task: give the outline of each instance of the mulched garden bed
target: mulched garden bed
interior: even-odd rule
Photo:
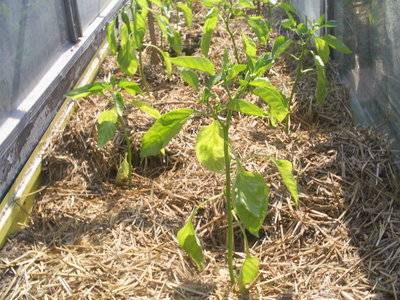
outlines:
[[[124,184],[117,184],[114,179],[124,151],[122,136],[117,136],[117,142],[100,149],[96,142],[95,116],[110,104],[105,96],[92,96],[79,102],[79,107],[65,130],[56,136],[45,160],[44,181],[28,227],[11,238],[0,254],[0,295],[7,299],[223,299],[240,297],[230,287],[225,258],[225,227],[223,188],[223,176],[209,172],[200,166],[194,154],[194,145],[197,131],[207,123],[192,119],[169,145],[165,157],[154,157],[142,163],[135,152],[133,180]],[[291,132],[287,134],[283,127],[271,128],[266,120],[245,116],[234,119],[232,134],[233,145],[247,169],[261,173],[271,183],[270,208],[260,239],[251,238],[252,251],[261,259],[261,274],[249,292],[253,299],[395,299],[400,292],[400,210],[396,172],[390,158],[389,141],[370,130],[362,129],[354,125],[349,108],[349,96],[332,67],[329,73],[331,92],[324,106],[312,105],[316,81],[311,75],[303,78],[294,101]],[[146,71],[151,89],[150,95],[139,96],[163,112],[180,107],[197,107],[196,94],[177,77],[166,78],[161,66],[147,66]],[[216,199],[199,212],[196,225],[205,250],[206,268],[200,272],[177,246],[175,235],[196,204],[212,197]],[[300,191],[301,208],[295,209],[274,168],[267,160],[270,156],[293,161]],[[294,61],[287,55],[269,73],[270,80],[288,96],[294,80]],[[153,120],[133,107],[128,110],[129,127],[135,148],[139,149],[140,139]],[[220,27],[214,37],[210,58],[214,60],[222,56],[225,46],[229,45],[227,33]],[[110,73],[120,77],[114,58],[109,56],[103,64],[97,79],[102,79]],[[192,39],[191,50],[199,54],[198,37],[201,32],[200,22],[190,33]],[[243,258],[239,230],[235,258]],[[234,28],[238,38],[243,26],[238,22]],[[195,18],[203,19],[201,12]]]

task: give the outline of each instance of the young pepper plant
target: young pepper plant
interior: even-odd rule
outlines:
[[[97,142],[99,147],[102,147],[112,140],[118,131],[122,132],[126,146],[126,153],[118,169],[117,177],[117,181],[122,181],[131,177],[132,171],[132,162],[133,158],[132,149],[132,145],[128,128],[124,113],[127,105],[131,105],[141,110],[157,120],[161,115],[159,111],[146,102],[134,99],[135,100],[126,101],[121,92],[125,92],[131,95],[135,95],[141,91],[140,86],[136,83],[131,81],[123,80],[118,81],[110,80],[110,82],[97,82],[83,86],[73,90],[65,95],[73,99],[80,99],[95,94],[105,94],[105,92],[111,93],[112,95],[110,103],[111,104],[111,108],[105,110],[100,113],[97,118]]]
[[[351,54],[352,52],[341,40],[330,34],[325,34],[323,29],[335,27],[335,23],[331,21],[327,21],[325,16],[321,16],[317,21],[313,23],[308,21],[302,22],[297,21],[295,8],[287,3],[284,3],[283,7],[288,17],[288,18],[282,21],[282,26],[287,29],[291,30],[298,38],[297,43],[299,47],[299,56],[293,56],[297,62],[295,81],[289,99],[289,104],[291,103],[298,87],[299,82],[304,73],[315,71],[317,76],[317,84],[315,94],[316,103],[320,104],[324,102],[328,94],[328,81],[326,75],[326,68],[330,60],[330,50],[331,48],[344,54]],[[304,69],[306,60],[309,57],[313,58],[314,63],[314,67]]]
[[[234,64],[229,61],[227,53],[225,53],[221,71],[217,73],[213,64],[210,60],[204,57],[194,57],[182,56],[169,59],[174,66],[191,69],[195,73],[203,73],[209,77],[199,98],[199,103],[204,107],[200,110],[185,108],[173,110],[159,117],[142,138],[141,153],[142,158],[159,154],[162,149],[167,146],[171,139],[178,134],[187,121],[195,116],[205,118],[210,124],[202,128],[198,134],[195,149],[197,159],[203,167],[211,171],[225,174],[225,188],[227,231],[227,260],[231,283],[237,282],[243,291],[257,278],[260,264],[258,258],[251,255],[247,237],[246,230],[257,237],[267,213],[269,197],[269,189],[262,175],[258,173],[246,170],[238,154],[234,153],[230,138],[230,131],[235,112],[262,118],[271,117],[277,122],[285,118],[287,113],[278,111],[280,107],[284,107],[285,97],[266,79],[259,76],[271,67],[274,60],[272,53],[265,54],[260,57],[249,57],[246,64]],[[194,209],[184,225],[177,234],[178,243],[200,270],[204,265],[204,254],[193,224],[198,208],[206,204],[202,203]],[[297,207],[298,203],[297,184],[292,173],[292,165],[289,161],[281,160],[273,160]],[[234,224],[235,220],[239,226],[243,235],[245,254],[246,256],[238,275],[236,271],[234,261]],[[269,107],[269,112],[245,99],[251,93],[258,94]],[[225,92],[225,96],[221,98],[212,91],[215,86],[221,86]]]

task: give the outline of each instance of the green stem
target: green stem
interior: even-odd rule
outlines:
[[[131,141],[129,137],[129,132],[124,120],[120,115],[119,117],[119,121],[122,126],[123,133],[125,141],[127,148],[127,159],[129,167],[128,168],[128,177],[131,178],[132,172],[132,145]]]
[[[142,83],[146,91],[149,92],[150,89],[147,81],[146,76],[144,72],[143,66],[142,53],[144,51],[140,50],[138,52],[139,70],[141,78]]]
[[[223,20],[225,25],[226,30],[228,33],[232,42],[233,47],[234,51],[234,55],[236,60],[239,65],[240,63],[239,54],[235,39],[235,38],[232,31],[231,31],[229,23],[230,16],[228,16]]]
[[[301,53],[296,69],[296,75],[294,83],[291,92],[290,96],[288,100],[289,114],[286,120],[286,132],[290,134],[290,108],[298,85],[301,78],[304,63],[306,48],[305,44],[303,44],[301,49]]]
[[[229,149],[229,130],[231,123],[232,116],[232,112],[229,108],[228,110],[226,123],[223,126],[224,148],[225,170],[225,189],[227,204],[227,247],[228,255],[227,253],[228,266],[230,278],[231,283],[234,284],[235,280],[235,275],[233,263],[234,242],[233,223],[233,216],[232,211],[233,207],[232,203],[231,186],[231,159]]]

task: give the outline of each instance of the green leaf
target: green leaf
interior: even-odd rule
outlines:
[[[163,58],[164,64],[165,69],[168,76],[171,76],[172,72],[172,64],[170,58],[170,56],[168,52],[162,51],[161,54]]]
[[[132,99],[131,104],[152,117],[156,119],[159,119],[161,116],[160,112],[155,108],[148,103],[138,100],[133,100]]]
[[[317,51],[318,55],[320,56],[322,60],[325,64],[328,63],[330,56],[330,51],[328,43],[323,39],[318,37],[315,37],[314,42],[315,40],[315,44]]]
[[[120,30],[121,48],[118,54],[117,60],[121,70],[129,75],[134,75],[138,68],[138,62],[136,56],[135,57],[136,52],[130,39],[127,26],[123,23]]]
[[[124,112],[125,106],[124,100],[121,94],[121,93],[118,92],[114,94],[115,108],[118,115],[118,116],[122,117]]]
[[[211,8],[217,6],[222,2],[224,1],[222,0],[201,0],[202,5],[208,8]]]
[[[253,40],[249,38],[246,34],[242,34],[242,38],[245,51],[246,55],[252,58],[255,58],[257,55],[257,47]]]
[[[321,38],[324,39],[329,45],[329,46],[338,51],[344,54],[351,54],[352,52],[343,42],[334,36],[329,34]]]
[[[275,163],[278,169],[280,175],[284,184],[290,193],[296,206],[298,206],[299,202],[299,198],[298,191],[297,182],[293,174],[293,167],[291,162],[286,160],[274,160]]]
[[[316,99],[317,103],[321,104],[322,103],[326,100],[328,93],[328,82],[326,77],[326,73],[325,66],[320,56],[316,55],[314,57],[317,73],[317,80],[316,95]]]
[[[107,33],[106,33],[110,51],[112,55],[115,55],[117,51],[117,41],[115,33],[115,29],[116,21],[114,20],[107,25]]]
[[[237,5],[238,8],[243,9],[254,9],[255,7],[252,1],[250,0],[238,0]]]
[[[202,54],[206,57],[208,57],[209,50],[211,41],[212,35],[217,25],[218,21],[218,10],[214,8],[209,12],[209,13],[203,27],[203,32],[200,44],[202,52]]]
[[[146,31],[146,15],[144,15],[144,13],[137,12],[135,15],[132,25],[134,29],[132,40],[132,48],[137,49],[141,47],[142,47],[143,42]]]
[[[235,206],[237,214],[241,221],[249,232],[258,237],[258,233],[263,223],[267,213],[269,189],[265,183],[264,178],[259,174],[246,171],[240,168],[238,171],[235,183]]]
[[[274,43],[272,50],[272,54],[274,58],[275,59],[279,58],[290,46],[292,42],[292,40],[285,36],[281,36],[277,37]]]
[[[120,183],[127,180],[129,178],[130,172],[130,167],[127,159],[127,155],[125,155],[124,159],[123,159],[118,168],[116,179],[116,183]]]
[[[269,25],[262,17],[258,16],[250,16],[247,20],[248,25],[249,25],[256,35],[259,40],[261,44],[266,44],[268,40],[268,36],[270,31],[270,27]]]
[[[272,125],[275,126],[280,122],[281,122],[286,118],[289,113],[289,109],[288,104],[286,99],[278,89],[271,84],[262,86],[264,87],[254,89],[254,94],[260,97],[263,101],[267,103],[269,107],[269,112],[271,120]]]
[[[96,83],[86,85],[76,88],[65,95],[74,99],[78,99],[81,98],[86,97],[93,94],[100,93],[107,89],[111,87],[111,85],[107,83],[96,82]]]
[[[177,5],[178,9],[179,9],[183,12],[187,26],[191,27],[192,25],[193,16],[192,14],[192,10],[186,3],[178,2]]]
[[[228,81],[230,81],[236,78],[239,74],[247,69],[247,66],[244,64],[233,64],[229,69],[226,79]]]
[[[229,108],[235,111],[248,115],[256,116],[260,117],[264,117],[267,115],[261,108],[254,104],[250,102],[245,100],[237,99],[238,100],[234,100],[229,103]]]
[[[131,29],[131,23],[130,19],[128,15],[124,10],[123,12],[122,10],[121,15],[122,20],[127,27],[129,34],[130,34],[132,30]]]
[[[258,258],[250,255],[247,255],[243,263],[242,267],[240,271],[239,279],[239,283],[241,287],[241,289],[245,289],[247,285],[253,283],[256,279],[259,273],[259,270],[260,262]]]
[[[194,229],[192,221],[192,217],[190,217],[182,228],[178,231],[177,235],[177,239],[180,246],[191,258],[195,263],[199,269],[203,268],[204,262],[204,257],[202,248],[199,240]]]
[[[249,85],[256,87],[267,87],[267,88],[271,86],[271,83],[268,78],[264,77],[258,77],[253,80],[249,82]]]
[[[115,109],[110,109],[112,110],[107,110],[100,113],[97,119],[98,140],[98,144],[101,148],[103,146],[114,137],[115,133],[117,129],[118,117],[117,113]]]
[[[121,80],[118,84],[119,87],[124,90],[128,93],[132,95],[136,95],[136,94],[141,92],[141,89],[139,85],[135,82],[123,80]]]
[[[219,122],[214,120],[211,124],[206,127],[202,129],[198,135],[196,144],[195,149],[197,158],[202,165],[208,169],[212,171],[219,172],[225,170],[224,147],[224,142],[222,130],[220,126]]]
[[[180,70],[180,74],[182,78],[187,84],[193,88],[193,89],[198,90],[199,86],[199,80],[197,74],[193,71],[189,69],[183,68],[184,69]]]
[[[208,59],[203,57],[187,56],[178,56],[180,57],[171,58],[170,60],[172,64],[182,67],[193,69],[200,71],[205,72],[211,75],[215,75],[215,68],[211,61]]]
[[[183,48],[181,36],[179,32],[175,30],[170,26],[168,26],[167,34],[167,38],[171,48],[174,50],[177,55],[181,55],[182,54],[182,50]]]
[[[169,112],[163,115],[158,119],[157,119],[153,125],[144,135],[142,140],[141,151],[141,158],[159,154],[161,149],[165,147],[169,142],[181,129],[188,119],[195,111],[191,109],[178,109]]]

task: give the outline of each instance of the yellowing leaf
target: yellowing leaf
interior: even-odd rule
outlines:
[[[130,172],[130,167],[127,159],[127,155],[125,155],[124,159],[123,159],[118,168],[118,170],[116,178],[116,182],[119,183],[120,183],[127,180],[129,178]]]
[[[213,121],[211,124],[201,130],[197,138],[195,149],[197,158],[202,165],[208,169],[212,171],[222,171],[225,169],[224,148],[224,143],[222,130],[218,121]]]
[[[328,44],[325,40],[321,38],[315,37],[315,43],[317,51],[322,60],[325,64],[328,63],[330,54],[330,50]]]
[[[233,110],[244,114],[256,116],[260,117],[264,117],[267,115],[261,108],[254,104],[250,102],[245,100],[238,99],[233,101],[229,102],[229,107]]]
[[[138,100],[133,100],[131,101],[132,105],[133,105],[142,111],[146,113],[152,117],[156,119],[160,118],[161,116],[160,112],[155,108],[148,103]]]

